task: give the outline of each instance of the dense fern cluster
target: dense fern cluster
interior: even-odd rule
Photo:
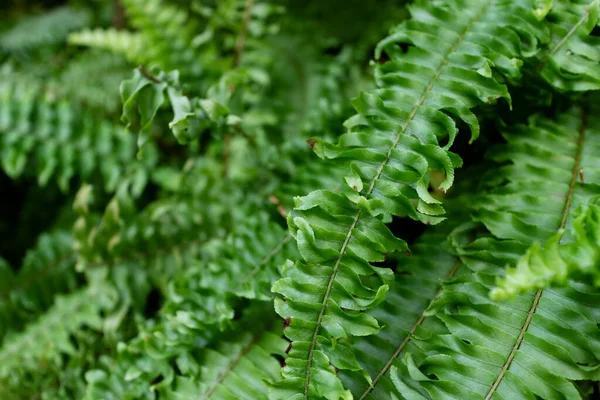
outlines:
[[[0,399],[505,399],[591,399],[600,394],[600,95],[599,0],[450,0],[378,1],[376,6],[358,1],[236,0],[202,1],[152,0],[27,2],[10,5],[0,29],[0,185],[4,201],[0,216]]]

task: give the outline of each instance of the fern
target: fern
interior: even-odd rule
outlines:
[[[120,178],[130,172],[126,170],[143,169],[152,165],[156,156],[149,148],[145,162],[134,165],[128,165],[135,157],[135,144],[130,137],[124,136],[122,128],[109,121],[96,117],[95,113],[81,112],[78,106],[63,99],[53,99],[53,94],[41,84],[21,76],[12,74],[6,68],[0,91],[2,110],[0,117],[0,139],[3,143],[0,158],[2,167],[7,174],[13,178],[21,176],[27,167],[37,178],[40,185],[44,187],[55,175],[59,185],[64,192],[68,189],[71,181],[77,173],[81,179],[92,179],[95,174],[101,174],[105,182],[105,186],[108,191],[114,191]]]
[[[69,32],[81,29],[90,23],[90,13],[86,10],[79,10],[68,7],[59,7],[40,15],[27,17],[19,22],[8,31],[3,33],[0,37],[0,49],[12,53],[20,54],[24,53],[47,46],[54,46],[63,42],[66,38]]]
[[[450,332],[427,331],[414,340],[419,350],[404,357],[406,373],[393,375],[397,387],[404,396],[414,398],[462,398],[467,395],[476,398],[495,398],[520,395],[548,398],[580,398],[577,389],[567,380],[596,379],[598,331],[594,321],[597,311],[593,308],[587,310],[583,305],[596,304],[595,295],[583,284],[573,284],[566,290],[544,292],[543,297],[530,295],[517,298],[514,303],[500,306],[490,301],[487,295],[504,264],[515,262],[524,247],[521,243],[499,242],[484,235],[460,250],[462,260],[468,272],[458,272],[456,280],[446,285],[442,294],[431,307]],[[412,382],[417,384],[417,389],[409,387]],[[568,345],[563,341],[566,336],[570,338]]]
[[[63,231],[58,231],[41,236],[37,245],[26,254],[23,264],[16,275],[7,263],[0,264],[0,273],[2,285],[0,295],[0,318],[1,322],[0,339],[4,337],[8,332],[20,329],[25,322],[45,311],[51,306],[57,293],[70,291],[77,286],[77,280],[74,269],[75,259],[71,253],[72,240],[69,234]]]
[[[1,362],[0,379],[3,388],[15,390],[14,394],[7,390],[7,396],[13,396],[21,391],[25,393],[39,382],[29,382],[27,386],[19,388],[21,384],[26,383],[29,377],[34,376],[43,377],[54,376],[54,379],[60,379],[58,375],[63,363],[63,354],[74,354],[77,350],[72,343],[70,335],[86,327],[100,331],[103,323],[101,311],[109,308],[114,300],[114,296],[108,287],[98,287],[78,291],[66,296],[58,297],[54,306],[37,321],[29,325],[21,335],[7,338],[4,342],[0,357]]]
[[[440,243],[444,243],[449,233],[445,226],[424,234],[416,244],[411,245],[411,255],[394,260],[398,265],[396,280],[391,286],[385,302],[372,311],[372,315],[380,321],[384,327],[377,335],[358,339],[352,347],[359,363],[368,373],[371,378],[371,385],[359,374],[342,374],[342,381],[349,387],[356,398],[391,398],[390,393],[397,393],[390,377],[390,368],[401,366],[401,361],[413,345],[411,341],[423,329],[421,325],[430,323],[424,312],[441,290],[441,283],[454,277],[461,263],[449,248],[440,248]]]
[[[471,55],[469,48],[478,42],[478,29],[491,29],[513,47],[512,58],[520,55],[519,31],[524,32],[532,43],[536,33],[534,20],[520,20],[515,31],[506,27],[499,16],[514,14],[513,6],[480,4],[472,13],[457,21],[450,21],[450,13],[424,5],[411,10],[415,19],[399,27],[398,31],[380,44],[381,48],[398,41],[409,41],[414,47],[405,55],[390,50],[391,61],[377,70],[379,89],[355,99],[355,106],[360,113],[346,123],[349,131],[336,146],[319,141],[314,142],[315,152],[325,158],[351,159],[351,174],[345,178],[351,191],[346,196],[324,191],[316,192],[298,200],[289,220],[303,258],[311,267],[302,264],[284,271],[285,278],[274,285],[273,290],[283,295],[287,301],[276,300],[276,309],[281,316],[291,320],[285,334],[294,342],[280,388],[303,391],[305,397],[347,397],[329,361],[336,339],[374,334],[378,331],[377,320],[359,312],[373,307],[383,300],[390,275],[371,267],[367,262],[382,261],[384,254],[405,249],[403,242],[393,237],[377,215],[406,215],[423,221],[436,222],[443,210],[427,190],[430,182],[428,169],[439,169],[446,175],[439,187],[443,192],[451,186],[459,159],[446,150],[453,142],[456,132],[454,121],[440,110],[446,110],[469,124],[474,139],[478,133],[477,121],[469,109],[478,104],[502,97],[509,99],[506,87],[494,79],[492,74],[484,71],[492,62],[489,57]],[[440,27],[419,19],[430,16],[453,28],[443,34],[450,40],[433,39]],[[431,56],[420,48],[420,38],[428,34],[435,42],[438,52]],[[373,287],[365,287],[359,278],[374,272],[380,274],[380,282]],[[500,71],[516,77],[518,72],[514,63],[503,67],[497,60]],[[350,369],[361,369],[350,357],[339,361]],[[488,44],[491,54],[501,54],[500,43]],[[448,97],[449,86],[463,89]],[[415,83],[407,87],[408,80],[403,74],[413,78]],[[448,141],[446,149],[439,146],[440,139]],[[411,127],[412,121],[420,121],[421,127]],[[430,75],[411,75],[424,70]],[[416,208],[410,200],[419,202]],[[385,101],[393,100],[395,107]],[[411,166],[401,164],[410,160]]]
[[[0,292],[0,397],[8,399],[398,399],[597,398],[600,378],[600,319],[598,281],[598,186],[595,181],[598,128],[598,0],[522,0],[380,1],[376,5],[334,0],[307,5],[297,0],[235,0],[182,2],[178,0],[68,1],[58,9],[33,0],[22,0],[3,8],[0,32],[0,181],[3,199],[0,212]]]
[[[175,399],[185,399],[195,397],[206,399],[225,399],[233,397],[243,399],[267,399],[267,383],[278,378],[280,366],[278,361],[273,355],[283,356],[285,350],[289,343],[278,334],[282,326],[275,328],[263,323],[237,334],[233,342],[225,340],[221,341],[216,345],[214,350],[208,350],[198,359],[202,364],[199,379],[180,379],[175,382],[174,389],[166,392],[165,397]]]
[[[533,238],[545,239],[572,221],[572,209],[596,192],[596,186],[579,182],[579,170],[588,166],[589,143],[593,146],[595,136],[586,131],[587,114],[572,110],[552,122],[537,117],[517,135],[507,135],[508,144],[492,153],[496,161],[510,160],[510,164],[489,171],[497,179],[490,182],[499,186],[491,190],[475,208],[475,220],[481,221],[500,241],[486,234],[478,235],[471,245],[464,232],[458,231],[454,240],[461,261],[472,273],[459,273],[457,278],[444,286],[442,294],[430,307],[429,312],[436,315],[447,327],[449,334],[432,336],[433,332],[425,333],[417,345],[420,352],[405,358],[407,375],[395,377],[397,388],[407,397],[445,396],[454,398],[479,397],[491,398],[513,396],[518,393],[545,398],[580,398],[577,389],[569,380],[597,379],[599,361],[597,349],[600,333],[596,324],[595,294],[590,287],[572,281],[564,290],[538,289],[535,293],[517,297],[511,304],[496,305],[487,297],[495,279],[502,276],[504,264],[514,265]],[[468,368],[461,367],[455,376],[447,372],[456,359]],[[408,376],[419,383],[420,395],[405,382]],[[527,143],[535,138],[537,151],[532,152]],[[532,206],[539,200],[545,207],[534,210]],[[533,225],[530,213],[539,213]],[[548,151],[552,151],[555,161],[549,162]],[[497,299],[501,292],[492,292]]]
[[[598,72],[598,68],[600,61],[600,56],[597,51],[599,43],[598,37],[589,35],[598,23],[599,2],[595,1],[591,2],[573,1],[561,1],[556,4],[546,18],[550,23],[552,37],[547,51],[541,52],[535,63],[534,72],[559,91],[575,91],[598,90],[600,86],[600,76]]]

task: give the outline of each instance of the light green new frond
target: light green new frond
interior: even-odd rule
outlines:
[[[17,274],[6,264],[0,265],[0,343],[7,333],[19,331],[24,324],[48,309],[54,303],[56,293],[72,291],[77,285],[74,267],[75,263],[72,247],[73,240],[68,232],[58,231],[42,235],[38,240],[36,246],[27,252],[22,265]]]
[[[541,52],[536,59],[534,74],[538,75],[556,90],[564,92],[569,91],[583,91],[600,89],[600,38],[590,34],[598,23],[599,1],[565,0],[555,0],[551,11],[546,18],[550,28],[552,37],[547,50]]]
[[[88,329],[102,331],[103,325],[102,312],[111,308],[116,296],[111,287],[89,287],[67,295],[57,297],[54,305],[43,315],[37,320],[29,324],[24,331],[6,338],[0,351],[0,387],[7,389],[13,394],[24,393],[32,393],[31,389],[40,384],[38,380],[53,379],[60,379],[59,371],[64,367],[64,355],[74,354],[77,350],[76,345],[72,340],[72,336],[78,331]],[[36,377],[28,381],[27,377]]]
[[[311,141],[316,153],[324,158],[334,159],[350,168],[341,195],[323,189],[297,199],[295,209],[287,219],[304,261],[283,269],[284,278],[275,283],[272,290],[284,296],[275,300],[276,311],[290,322],[284,333],[293,341],[283,372],[284,380],[276,384],[273,396],[283,398],[297,392],[300,398],[348,398],[350,394],[336,377],[336,369],[361,370],[352,354],[344,349],[348,337],[373,335],[381,329],[376,319],[364,312],[374,307],[385,298],[392,271],[374,267],[369,263],[383,261],[387,253],[406,249],[406,244],[393,236],[384,223],[390,221],[391,215],[406,216],[429,223],[440,222],[444,211],[439,203],[429,192],[431,170],[441,171],[445,178],[437,189],[444,191],[452,186],[455,168],[461,165],[460,159],[448,151],[457,133],[455,119],[464,121],[470,128],[473,139],[479,134],[478,122],[470,108],[510,96],[500,76],[518,78],[524,48],[534,47],[544,36],[543,26],[533,15],[533,2],[458,1],[443,4],[428,2],[418,3],[411,8],[412,19],[400,25],[377,49],[385,50],[391,60],[376,69],[378,89],[363,94],[353,103],[359,114],[345,122],[349,131],[334,145],[317,140]],[[397,44],[409,44],[405,54]]]
[[[507,270],[506,275],[497,284],[490,294],[492,299],[499,300],[512,297],[517,293],[525,293],[534,289],[542,289],[553,284],[564,285],[569,278],[591,278],[595,286],[600,286],[600,252],[599,233],[600,207],[597,201],[576,211],[572,226],[573,231],[572,242],[558,244],[563,236],[563,232],[558,233],[546,242],[542,249],[538,242],[530,247],[524,257],[520,259],[516,266]]]
[[[95,28],[70,34],[68,39],[71,44],[106,50],[123,56],[133,63],[145,63],[149,61],[149,56],[145,51],[150,45],[141,33],[137,32],[132,32],[111,28],[105,29]]]

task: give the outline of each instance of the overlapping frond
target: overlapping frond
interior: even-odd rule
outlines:
[[[1,233],[19,230],[14,238],[0,245],[0,285],[0,399],[251,399],[574,399],[591,397],[600,376],[600,301],[598,272],[600,175],[598,98],[584,92],[600,88],[598,27],[599,0],[447,0],[382,1],[374,8],[351,0],[331,16],[345,1],[308,5],[298,0],[235,0],[203,1],[137,0],[74,2],[29,20],[29,3],[45,6],[36,0],[21,0],[1,22],[0,54],[0,185],[26,205],[2,205]],[[376,60],[366,67],[373,39],[393,20],[399,23],[375,49]],[[35,248],[20,262],[25,247],[46,227]],[[471,169],[454,181],[463,160]],[[120,93],[124,128],[117,125]]]
[[[90,386],[120,398],[144,396],[158,375],[162,379],[155,389],[167,390],[178,372],[173,363],[192,362],[197,347],[204,346],[222,334],[222,330],[237,326],[234,318],[247,299],[272,300],[271,285],[280,275],[280,269],[285,259],[296,257],[296,249],[282,225],[284,220],[266,195],[252,208],[233,207],[243,196],[248,204],[252,203],[243,187],[235,188],[220,179],[219,170],[200,159],[197,167],[186,166],[180,176],[166,173],[160,180],[165,182],[165,189],[178,194],[180,204],[197,204],[187,213],[185,209],[168,206],[174,202],[156,201],[137,213],[123,191],[119,191],[99,220],[90,214],[92,195],[86,187],[77,196],[76,207],[83,215],[77,225],[78,248],[88,271],[104,265],[110,266],[111,274],[122,282],[124,276],[134,276],[137,284],[146,281],[136,299],[132,293],[131,299],[142,303],[149,286],[158,287],[162,299],[160,309],[152,323],[140,325],[138,335],[126,343],[119,355],[119,365],[129,365],[123,369],[90,375]],[[298,174],[299,182],[293,186],[307,192],[323,184],[328,176],[309,176],[314,167]],[[196,387],[192,381],[177,377],[177,393]],[[194,242],[191,246],[168,247],[169,243],[178,243],[187,238]],[[283,188],[276,193],[283,199],[291,195]],[[265,205],[273,210],[269,214],[262,209]],[[140,258],[133,254],[143,248]],[[271,360],[276,366],[279,372],[279,362]],[[160,252],[151,251],[160,245]],[[266,396],[266,390],[261,389],[262,396]]]
[[[391,286],[385,301],[370,313],[383,325],[382,330],[375,335],[357,339],[351,348],[359,363],[371,378],[372,384],[368,383],[360,373],[342,373],[341,379],[357,399],[388,399],[395,395],[400,397],[390,378],[390,367],[401,367],[403,357],[411,351],[413,334],[418,336],[422,325],[426,320],[426,310],[441,289],[442,282],[453,277],[460,265],[459,258],[444,245],[450,228],[444,222],[443,226],[436,227],[422,236],[411,248],[410,256],[400,257],[394,261],[398,263],[395,282]],[[427,324],[432,322],[427,318]]]
[[[10,395],[18,397],[20,393],[26,394],[46,380],[58,380],[64,364],[63,354],[71,355],[77,352],[77,343],[73,343],[73,336],[79,331],[86,329],[102,331],[103,326],[102,311],[110,309],[115,301],[115,293],[111,287],[90,287],[62,296],[58,296],[54,305],[41,317],[27,326],[23,333],[6,338],[0,351],[0,387]]]
[[[503,241],[484,235],[478,235],[477,239],[469,245],[470,239],[457,239],[460,258],[463,265],[452,282],[445,285],[441,294],[429,310],[444,323],[449,332],[437,331],[424,332],[413,340],[418,349],[406,355],[404,373],[394,375],[394,380],[403,397],[412,399],[439,398],[484,398],[537,397],[547,399],[575,399],[581,397],[571,380],[598,379],[600,360],[600,333],[596,324],[598,313],[598,294],[588,286],[571,282],[567,288],[517,296],[512,303],[498,304],[489,299],[489,292],[507,264],[514,264],[526,249],[526,245],[513,241]]]
[[[581,258],[581,262],[588,265],[581,265],[575,260],[587,254],[592,258],[596,247],[593,234],[593,205],[589,206],[589,217],[583,214],[577,219],[572,211],[588,205],[600,191],[594,177],[599,174],[597,153],[600,145],[595,108],[586,111],[585,107],[559,116],[557,122],[550,122],[541,117],[534,117],[528,126],[522,126],[504,136],[508,139],[508,145],[499,147],[492,158],[501,162],[511,160],[511,164],[491,172],[500,181],[505,178],[509,183],[495,189],[482,200],[482,205],[476,215],[497,237],[513,238],[525,241],[533,239],[548,241],[546,250],[541,255],[539,243],[534,244],[525,257],[502,284],[502,290],[493,292],[497,298],[508,296],[518,291],[528,288],[543,289],[544,283],[554,280],[565,281],[568,269],[578,265],[582,268],[590,268],[593,263],[592,259]],[[538,274],[537,280],[529,267],[542,268],[550,260],[552,268],[546,270],[547,278]],[[526,280],[516,278],[515,272],[529,273]],[[560,242],[567,242],[559,247],[566,249],[566,254],[556,252]],[[541,208],[535,204],[545,204]],[[566,235],[561,234],[566,227]],[[517,200],[519,207],[514,207]],[[569,261],[564,260],[565,255]]]
[[[261,302],[252,304],[243,311],[241,319],[233,324],[231,329],[210,340],[210,348],[206,347],[205,339],[187,344],[180,343],[177,358],[166,357],[156,350],[149,341],[156,341],[156,333],[145,332],[139,337],[120,347],[118,357],[118,367],[127,369],[114,371],[111,365],[116,361],[108,359],[103,360],[103,369],[90,371],[87,378],[89,382],[86,398],[121,398],[125,399],[154,398],[153,392],[159,393],[161,398],[174,399],[211,399],[232,398],[267,399],[267,382],[276,380],[281,365],[275,356],[282,357],[289,343],[280,336],[281,322],[277,320],[267,304]]]
[[[255,316],[261,319],[252,326],[233,334],[231,339],[221,340],[210,349],[205,349],[197,359],[200,366],[198,378],[176,378],[173,389],[167,390],[164,394],[166,399],[176,400],[199,399],[245,399],[249,400],[268,399],[268,391],[267,384],[273,382],[279,377],[280,363],[273,355],[283,357],[289,343],[281,337],[281,321],[274,322],[274,315],[260,313]]]
[[[533,116],[527,125],[521,125],[507,129],[504,134],[508,144],[496,146],[489,153],[489,158],[497,162],[500,166],[487,171],[483,179],[491,188],[488,194],[484,195],[478,203],[475,213],[476,220],[482,222],[497,238],[518,240],[528,243],[535,240],[545,241],[562,229],[571,226],[574,210],[590,201],[592,196],[599,194],[599,188],[594,178],[598,173],[598,147],[600,143],[597,126],[597,117],[594,112],[588,112],[583,108],[576,107],[569,111],[556,116],[555,120],[539,115]]]
[[[540,77],[555,89],[562,92],[596,90],[600,89],[600,39],[591,33],[598,23],[599,1],[565,0],[553,1],[551,11],[546,17],[551,33],[551,38],[546,50],[539,53],[532,65],[532,74]]]
[[[343,350],[346,337],[372,335],[380,329],[376,319],[363,312],[377,305],[385,298],[392,271],[373,267],[368,263],[384,260],[385,254],[406,249],[406,244],[393,236],[384,224],[392,215],[405,216],[431,223],[440,222],[443,210],[439,203],[429,192],[430,170],[441,170],[445,178],[438,188],[445,192],[453,183],[455,168],[461,165],[460,159],[448,151],[457,133],[454,117],[470,126],[473,139],[479,134],[478,121],[470,109],[503,98],[510,99],[500,76],[518,79],[523,49],[533,47],[544,37],[544,30],[533,14],[533,2],[478,2],[419,3],[411,8],[413,18],[399,26],[391,36],[379,45],[392,59],[377,68],[378,89],[363,94],[353,103],[359,114],[347,121],[348,131],[335,146],[315,139],[312,143],[318,155],[349,164],[351,172],[345,179],[347,185],[341,194],[326,191],[317,191],[296,200],[296,207],[289,217],[289,223],[304,261],[284,269],[284,278],[273,285],[273,290],[284,297],[276,299],[276,311],[290,322],[284,333],[293,343],[283,370],[284,380],[276,384],[274,395],[279,398],[301,393],[300,397],[337,399],[351,396],[336,376],[336,369],[361,370],[350,353]],[[406,54],[399,49],[400,42],[409,44]],[[366,283],[366,277],[374,274],[378,277]]]
[[[496,237],[475,231],[468,226],[453,233],[453,242],[463,265],[454,280],[444,285],[443,290],[428,311],[445,324],[449,334],[425,334],[414,341],[419,349],[405,357],[404,373],[396,375],[395,381],[398,389],[406,398],[508,398],[518,396],[538,397],[546,399],[581,398],[573,380],[597,380],[600,375],[600,329],[597,324],[599,312],[598,294],[591,286],[571,281],[562,289],[540,289],[535,292],[517,296],[509,303],[492,302],[489,295],[495,284],[504,274],[503,266],[516,264],[533,241],[547,239],[573,223],[574,208],[600,193],[595,182],[581,182],[580,171],[588,169],[594,175],[598,135],[593,122],[597,119],[576,108],[551,121],[541,116],[532,119],[529,125],[511,129],[506,136],[508,143],[491,151],[491,157],[504,165],[491,170],[486,177],[492,188],[475,207],[475,215]],[[418,388],[411,387],[416,380]]]
[[[73,291],[77,286],[77,280],[74,267],[75,263],[72,247],[73,240],[70,234],[64,231],[58,231],[43,235],[38,239],[36,247],[32,248],[26,255],[22,265],[18,272],[14,273],[8,264],[0,264],[0,342],[7,333],[18,331],[24,324],[48,309],[53,304],[56,294]]]
[[[94,113],[82,110],[78,105],[63,98],[54,98],[50,87],[46,87],[26,76],[11,73],[9,69],[3,69],[0,87],[0,141],[1,145],[0,162],[3,169],[10,177],[15,178],[27,172],[36,176],[40,185],[46,185],[53,176],[62,190],[67,190],[72,179],[77,176],[81,179],[92,179],[97,175],[103,176],[106,190],[113,191],[122,177],[136,169],[144,169],[156,163],[156,153],[149,149],[144,160],[132,164],[136,154],[135,139],[125,134],[123,129],[106,119],[101,118]]]

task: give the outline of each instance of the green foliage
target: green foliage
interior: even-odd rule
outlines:
[[[75,259],[71,252],[72,238],[67,231],[57,231],[42,235],[35,247],[29,250],[24,259],[23,264],[16,274],[5,261],[0,264],[1,289],[0,300],[0,340],[9,332],[21,329],[26,321],[38,316],[49,308],[52,304],[57,293],[73,290],[76,286],[76,277],[74,269]]]
[[[495,7],[473,4],[472,11],[459,18],[449,12],[454,4],[449,2],[447,11],[426,3],[410,9],[415,18],[399,26],[390,37],[379,44],[377,54],[385,49],[391,60],[375,70],[379,89],[362,94],[353,102],[359,114],[345,122],[348,129],[336,146],[319,140],[313,142],[315,152],[323,158],[338,159],[351,169],[345,179],[348,189],[343,195],[321,190],[298,200],[288,220],[305,263],[285,270],[283,279],[275,283],[272,290],[283,295],[286,302],[276,299],[276,309],[281,316],[291,321],[285,335],[293,341],[280,389],[304,392],[305,397],[323,397],[334,399],[349,396],[335,376],[335,368],[355,370],[360,368],[349,352],[335,352],[338,339],[375,334],[379,329],[377,321],[363,312],[381,303],[388,289],[389,271],[371,267],[370,262],[384,261],[384,254],[406,250],[406,244],[393,236],[383,223],[391,216],[407,216],[424,222],[435,223],[442,220],[443,209],[428,191],[431,170],[440,170],[446,178],[435,188],[445,192],[453,184],[454,168],[461,165],[461,159],[447,150],[453,144],[457,131],[455,123],[446,112],[470,126],[472,140],[478,136],[480,126],[470,108],[502,97],[509,99],[507,88],[495,79],[490,66],[495,65],[498,73],[517,79],[519,62],[515,59],[523,49],[518,32],[533,44],[540,33],[531,14],[531,20],[521,20],[511,29],[507,20],[525,4],[501,4]],[[480,38],[493,33],[499,37],[498,42],[487,43],[488,53],[477,56],[469,53]],[[398,42],[407,42],[413,45],[405,54],[392,45]],[[364,278],[375,273],[380,279],[365,286]],[[448,142],[443,148],[440,141]]]
[[[1,233],[10,235],[0,249],[0,397],[4,399],[464,399],[589,399],[597,397],[600,379],[599,202],[598,172],[600,55],[598,0],[416,0],[408,2],[381,1],[375,6],[358,1],[238,0],[177,1],[173,0],[69,1],[59,8],[26,0],[11,5],[0,30],[0,180],[3,196]]]
[[[125,136],[123,128],[106,119],[98,118],[94,112],[89,112],[74,101],[55,98],[51,89],[6,72],[2,77],[2,84],[0,91],[2,112],[0,123],[0,139],[2,143],[2,151],[0,155],[1,166],[7,175],[14,179],[27,172],[36,176],[40,185],[44,187],[54,176],[63,192],[67,190],[73,177],[77,175],[80,179],[89,180],[99,173],[102,177],[107,191],[114,191],[122,176],[137,170],[143,170],[154,165],[156,156],[149,152],[145,160],[139,163],[133,162],[136,151],[135,144],[131,137]]]

